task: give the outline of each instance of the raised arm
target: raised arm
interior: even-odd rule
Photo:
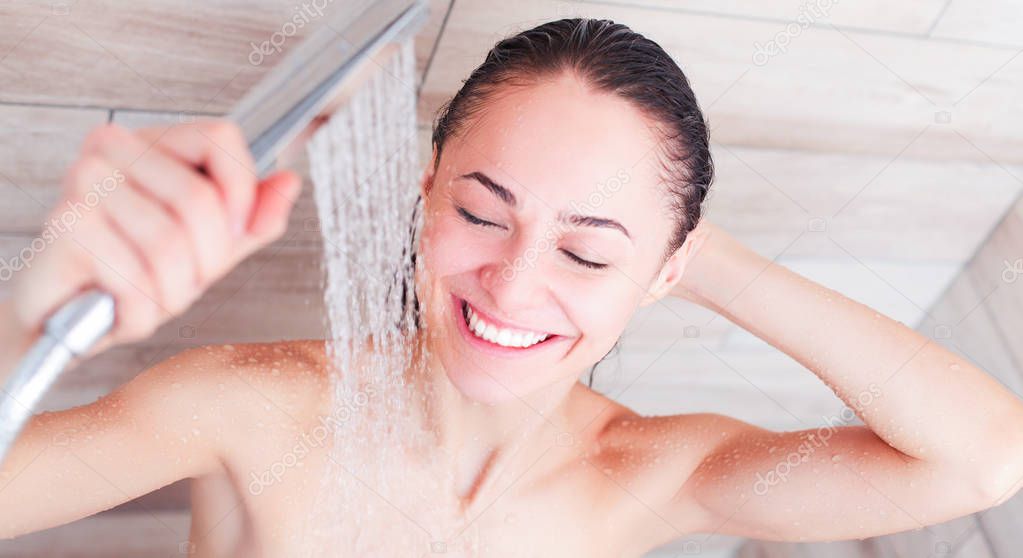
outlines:
[[[192,350],[155,365],[112,393],[90,404],[65,410],[38,414],[30,420],[0,469],[0,539],[13,537],[67,523],[94,514],[153,491],[177,480],[212,473],[221,468],[220,441],[209,434],[214,424],[231,424],[223,418],[212,417],[207,410],[224,408],[212,400],[218,392],[215,385],[229,375],[208,365],[204,350]],[[195,420],[185,414],[194,414],[200,408],[203,415]]]
[[[66,174],[63,195],[33,244],[33,258],[12,263],[13,280],[0,307],[0,381],[5,381],[20,358],[39,335],[46,316],[81,289],[96,286],[110,293],[116,301],[115,325],[93,353],[115,344],[144,339],[164,321],[184,311],[203,291],[251,253],[281,236],[301,182],[294,173],[282,171],[260,180],[241,130],[226,121],[204,121],[193,124],[130,131],[115,125],[100,126],[86,138],[79,157]],[[177,419],[169,401],[186,406],[184,395],[159,382],[166,376],[164,364],[92,405],[34,417],[0,467],[0,536],[9,536],[77,518],[140,495],[179,478],[197,475],[216,466],[215,453],[201,442],[190,442],[191,423]],[[0,398],[16,396],[0,389]]]
[[[676,418],[679,435],[693,436],[697,432],[720,432],[696,462],[679,457],[673,474],[684,483],[668,505],[670,512],[698,518],[699,529],[778,540],[826,540],[873,536],[935,523],[997,505],[1015,493],[1023,479],[1023,403],[982,370],[899,322],[759,256],[710,223],[705,223],[703,244],[675,289],[678,295],[706,306],[788,354],[824,381],[867,426],[838,426],[794,432],[772,432],[718,415]]]

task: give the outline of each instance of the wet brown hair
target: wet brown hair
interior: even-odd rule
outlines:
[[[652,122],[660,136],[659,147],[662,179],[670,195],[669,212],[677,221],[666,247],[665,260],[679,248],[700,219],[702,206],[714,177],[707,125],[687,78],[676,62],[655,42],[612,20],[571,18],[548,22],[497,42],[455,95],[440,108],[432,130],[432,143],[437,155],[433,165],[435,172],[445,144],[486,108],[488,99],[503,86],[527,86],[571,71],[597,91],[613,94],[633,104]]]

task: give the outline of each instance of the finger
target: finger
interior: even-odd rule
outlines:
[[[109,335],[118,342],[135,340],[150,336],[157,324],[172,315],[160,304],[158,291],[152,276],[127,242],[115,231],[113,226],[101,215],[95,215],[80,224],[62,246],[64,253],[56,253],[55,257],[79,262],[79,268],[89,270],[89,276],[103,290],[111,294],[115,300],[115,323]]]
[[[121,170],[117,169],[101,156],[97,154],[84,154],[75,161],[68,169],[63,178],[63,185],[67,202],[80,202],[91,208],[126,181],[126,176]]]
[[[159,298],[165,309],[174,314],[184,310],[199,295],[200,286],[195,253],[187,230],[163,206],[139,192],[137,185],[130,182],[112,194],[103,206],[104,211],[116,230],[144,264],[159,289]]]
[[[246,140],[237,125],[225,120],[211,120],[165,128],[143,128],[135,132],[145,141],[154,143],[158,148],[194,166],[203,168],[218,186],[236,230],[242,230],[250,212],[257,182],[255,164]]]
[[[251,221],[248,226],[249,234],[243,242],[240,255],[245,256],[282,235],[287,228],[289,215],[300,192],[301,180],[296,174],[290,171],[280,171],[271,175],[260,183]]]
[[[87,171],[99,176],[116,172],[115,167],[124,168],[135,187],[167,208],[175,218],[182,223],[198,265],[198,284],[204,284],[205,280],[218,274],[224,258],[230,251],[231,239],[226,209],[216,187],[212,182],[177,159],[147,145],[144,140],[122,129],[104,131],[105,136],[93,139],[85,149],[88,153],[96,153],[110,162],[94,161],[95,155],[84,155],[82,159],[90,167]],[[79,176],[79,184],[91,181],[91,177]]]

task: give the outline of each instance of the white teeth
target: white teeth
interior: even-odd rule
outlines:
[[[498,332],[496,343],[502,345],[507,346],[511,345],[510,341],[513,333],[506,329],[502,329]]]
[[[531,346],[546,339],[549,335],[540,333],[500,328],[492,324],[486,324],[467,304],[467,323],[470,330],[477,336],[493,343],[505,346],[523,348]]]

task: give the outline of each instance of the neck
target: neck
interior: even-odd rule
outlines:
[[[428,350],[423,350],[426,336],[417,336],[415,359],[423,364],[416,380],[420,393],[424,394],[423,418],[426,429],[436,435],[437,448],[451,459],[459,489],[463,494],[470,495],[478,488],[488,471],[510,470],[512,474],[524,463],[532,463],[536,456],[554,443],[556,434],[568,428],[568,396],[577,381],[574,377],[554,384],[524,396],[512,396],[501,403],[483,403],[469,399],[451,383],[442,363]]]

